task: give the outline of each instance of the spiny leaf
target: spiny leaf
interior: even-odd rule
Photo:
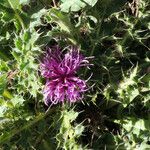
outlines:
[[[98,0],[82,0],[84,1],[78,0],[62,0],[63,3],[60,5],[61,11],[65,12],[74,11],[78,11],[86,6],[88,6],[88,5],[93,7],[96,3]]]

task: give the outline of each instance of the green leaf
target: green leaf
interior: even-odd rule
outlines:
[[[25,5],[29,4],[30,0],[19,0],[19,2],[20,4]]]
[[[3,97],[8,99],[12,99],[13,97],[11,93],[7,90],[5,89],[3,93]]]
[[[150,145],[146,142],[142,142],[140,146],[137,150],[149,150],[150,149]]]
[[[20,7],[19,0],[7,0],[12,8],[18,10],[16,9],[20,9]]]
[[[82,124],[78,124],[75,128],[75,134],[76,136],[80,136],[84,130],[84,126]]]
[[[148,130],[149,132],[150,128],[150,124],[149,120],[141,119],[134,118],[130,118],[130,120],[124,120],[123,127],[126,131],[131,132],[131,131],[136,134],[138,134],[136,135],[140,134],[141,129],[143,131]]]
[[[72,26],[69,19],[68,15],[63,14],[63,13],[56,9],[51,9],[49,12],[50,15],[52,19],[52,21],[56,22],[60,27],[61,29],[69,33],[70,33],[71,29],[72,31]]]
[[[131,103],[139,94],[138,88],[137,90],[136,88],[130,91],[129,92],[129,97]]]
[[[41,17],[45,15],[47,11],[47,10],[43,8],[44,9],[42,9],[39,11],[35,13],[31,16],[31,20],[32,20],[30,24],[30,28],[33,28],[37,26],[42,24],[41,21]]]
[[[2,71],[6,72],[10,69],[9,68],[6,61],[4,61],[0,60],[0,71],[4,72]]]
[[[93,7],[96,3],[98,0],[81,0],[83,1],[79,0],[65,0],[61,1],[64,2],[60,5],[61,11],[65,12],[74,11],[78,11],[88,5]]]
[[[20,9],[20,7],[19,0],[1,0],[0,3],[1,5],[7,7],[7,8]]]
[[[23,97],[21,96],[16,95],[15,97],[11,99],[11,101],[14,106],[18,105],[22,105],[24,101],[25,101]]]
[[[5,89],[7,80],[6,81],[7,75],[5,74],[1,75],[0,76],[0,95],[3,94],[4,90]]]
[[[4,113],[6,110],[7,109],[6,106],[0,106],[0,118],[3,117],[4,117]],[[1,121],[0,120],[0,122],[1,122]]]
[[[75,37],[74,39],[76,33],[74,28],[70,20],[69,15],[65,14],[64,13],[59,11],[59,10],[52,8],[54,9],[50,9],[49,13],[47,14],[50,15],[51,19],[50,22],[54,22],[57,23],[60,28],[61,32],[66,32],[64,33],[63,34],[63,35],[67,33],[68,35],[69,33],[68,39],[74,44],[76,44],[77,43],[75,39]]]
[[[21,38],[17,38],[15,41],[15,45],[17,49],[18,48],[20,50],[22,50],[22,46],[23,44]]]

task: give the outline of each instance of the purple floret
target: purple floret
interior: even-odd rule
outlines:
[[[64,54],[60,49],[59,47],[56,47],[52,49],[48,48],[47,52],[41,64],[40,65],[41,75],[46,78],[46,84],[44,88],[43,95],[44,93],[45,104],[48,105],[51,103],[54,104],[58,104],[56,103],[60,102],[64,103],[65,100],[71,103],[74,102],[81,100],[83,96],[83,94],[87,89],[86,81],[82,80],[78,77],[77,77],[76,73],[79,68],[83,66],[88,66],[89,64],[88,58],[83,57],[83,55],[79,54],[79,50],[75,47],[71,47],[70,51]]]

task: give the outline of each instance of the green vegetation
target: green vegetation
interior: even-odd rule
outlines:
[[[150,0],[0,0],[0,97],[0,149],[5,150],[53,150],[57,149],[72,150],[88,149],[99,150],[150,150]],[[90,69],[80,69],[78,75],[83,79],[87,79],[92,75],[88,82],[89,90],[85,93],[82,101],[71,105],[65,104],[57,104],[50,107],[45,105],[42,91],[46,80],[41,77],[39,69],[40,61],[46,48],[56,45],[64,48],[70,45],[77,45],[85,57],[94,56]]]

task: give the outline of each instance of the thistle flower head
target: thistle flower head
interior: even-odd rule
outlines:
[[[47,104],[51,103],[55,104],[59,102],[63,102],[66,100],[70,102],[75,102],[82,99],[83,95],[87,88],[86,81],[82,80],[78,77],[76,75],[77,70],[81,67],[84,66],[88,66],[89,64],[88,58],[82,57],[84,56],[80,54],[78,49],[74,47],[71,47],[70,51],[64,54],[60,49],[59,47],[55,47],[51,49],[49,47],[47,51],[47,52],[40,65],[41,75],[46,78],[46,84],[43,91],[46,105]]]

